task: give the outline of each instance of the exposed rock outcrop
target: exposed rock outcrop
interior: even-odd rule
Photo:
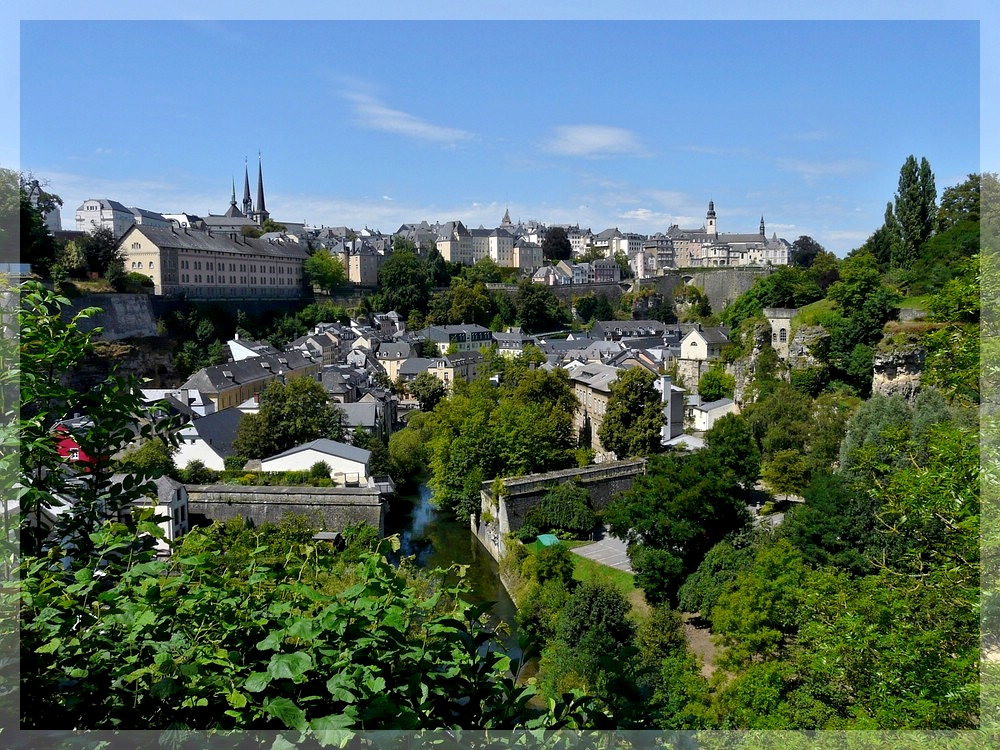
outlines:
[[[735,378],[734,401],[741,407],[753,401],[756,395],[752,393],[752,385],[762,351],[766,348],[771,350],[771,327],[766,321],[756,325],[752,333],[752,345],[750,354],[733,362],[726,370],[733,374]]]
[[[926,350],[913,340],[900,341],[892,339],[882,341],[876,351],[873,360],[873,370],[872,393],[886,396],[901,395],[912,403],[921,389],[921,379],[926,358]]]
[[[794,334],[789,346],[788,364],[793,369],[802,369],[823,367],[824,363],[820,359],[829,349],[830,335],[822,326],[801,326]]]

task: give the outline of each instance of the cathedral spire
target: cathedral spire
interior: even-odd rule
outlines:
[[[248,173],[248,165],[245,157],[245,176],[243,202],[243,211],[244,215],[249,216],[253,213],[253,207],[251,198],[250,185]]]
[[[262,174],[262,170],[261,157],[259,152],[258,157],[258,181],[257,194],[256,213],[262,216],[261,221],[267,218],[268,215],[265,207],[264,190]]]
[[[764,217],[762,215],[760,220],[759,231],[760,236],[766,237]]]

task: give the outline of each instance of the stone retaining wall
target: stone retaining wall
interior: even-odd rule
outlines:
[[[317,526],[328,531],[340,531],[353,524],[364,522],[378,529],[380,535],[384,533],[384,522],[387,504],[377,488],[271,487],[217,485],[188,485],[189,513],[194,521],[225,521],[235,517],[250,518],[258,525],[265,522],[278,523],[288,513],[302,514],[313,519]]]
[[[505,552],[503,539],[507,533],[518,531],[529,511],[534,508],[552,486],[568,481],[576,481],[590,492],[592,508],[602,511],[615,495],[631,488],[634,477],[645,472],[646,460],[633,460],[608,462],[592,466],[513,478],[503,479],[503,490],[499,497],[495,497],[493,482],[484,482],[481,489],[481,505],[479,513],[471,517],[471,531],[497,561],[501,560]]]

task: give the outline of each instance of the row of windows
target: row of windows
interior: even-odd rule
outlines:
[[[260,265],[259,268],[260,273],[268,273],[282,275],[293,275],[293,269],[282,266],[270,266]],[[233,272],[237,271],[237,264],[240,272],[258,273],[258,264],[233,263],[229,263],[229,271]],[[202,270],[202,262],[198,261],[180,260],[180,268],[185,269]],[[204,270],[211,271],[216,270],[214,262],[205,262],[204,266]],[[219,262],[217,270],[222,271],[226,270],[224,262]],[[137,249],[138,243],[133,243],[133,249]]]

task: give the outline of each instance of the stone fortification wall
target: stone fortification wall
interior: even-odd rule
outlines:
[[[769,275],[773,269],[769,267],[732,267],[715,269],[683,269],[669,272],[663,276],[641,281],[643,286],[651,285],[666,298],[673,299],[673,293],[676,288],[686,283],[701,289],[707,296],[713,312],[718,313],[741,294],[749,290],[757,278]]]
[[[103,311],[81,323],[82,330],[91,330],[96,327],[100,327],[102,331],[97,340],[117,340],[131,338],[153,337],[157,335],[156,324],[150,297],[144,294],[90,294],[71,300],[71,306],[63,314],[69,317],[88,307],[98,307]]]
[[[471,517],[471,529],[490,554],[499,561],[504,553],[503,539],[506,534],[518,530],[530,510],[536,506],[551,487],[566,481],[576,481],[590,492],[591,503],[595,510],[603,510],[616,494],[631,488],[634,477],[645,472],[646,461],[642,459],[602,463],[598,465],[507,479],[503,479],[503,490],[498,498],[494,493],[494,484],[490,482],[483,483],[481,490],[481,504],[480,513]]]
[[[262,487],[219,485],[193,485],[187,487],[189,500],[189,513],[194,521],[226,521],[235,517],[250,518],[258,525],[265,522],[278,523],[286,513],[302,514],[315,520],[317,526],[329,531],[341,531],[349,525],[364,522],[378,529],[380,534],[384,534],[384,521],[387,503],[376,488]]]
[[[559,300],[571,305],[573,299],[588,294],[593,294],[597,296],[605,295],[613,307],[617,305],[624,293],[623,288],[623,283],[627,286],[629,282],[620,283],[571,284],[547,286]],[[489,284],[488,288],[492,291],[503,292],[513,297],[517,292],[518,288],[517,284]]]

